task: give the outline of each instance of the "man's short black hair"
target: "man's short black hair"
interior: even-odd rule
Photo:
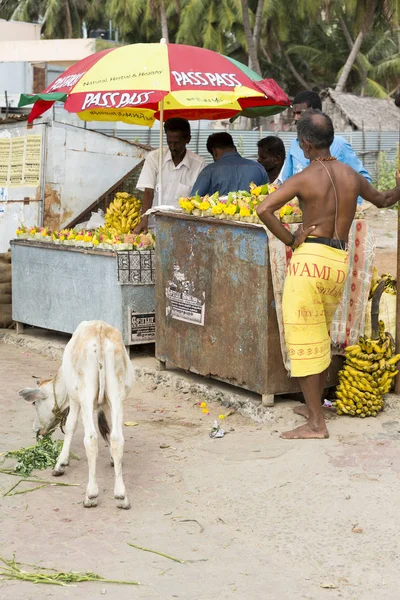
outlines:
[[[188,120],[183,118],[175,117],[176,118],[171,118],[166,121],[164,125],[164,129],[165,133],[170,132],[176,132],[178,131],[183,133],[185,137],[191,136],[191,128]]]
[[[259,139],[257,146],[266,152],[279,156],[284,163],[286,157],[286,153],[284,144],[282,140],[278,137],[274,136],[268,136],[260,140]]]
[[[322,103],[320,97],[316,92],[309,90],[303,91],[297,94],[293,100],[292,105],[299,104],[306,104],[310,108],[318,110],[322,110]]]
[[[316,149],[324,149],[328,148],[332,145],[334,137],[334,131],[333,124],[329,116],[318,110],[311,109],[304,112],[297,123],[297,134],[298,138],[308,142]]]
[[[207,144],[207,149],[210,154],[212,154],[212,150],[217,149],[226,149],[235,148],[232,136],[226,132],[219,132],[212,134],[208,137]]]

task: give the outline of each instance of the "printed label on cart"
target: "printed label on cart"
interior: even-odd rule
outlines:
[[[166,289],[166,294],[169,304],[166,309],[166,316],[170,315],[172,318],[183,321],[199,325],[204,326],[205,309],[205,305],[204,301],[184,293],[175,292],[175,291]]]
[[[196,293],[194,283],[186,279],[185,273],[182,273],[179,266],[175,263],[174,268],[173,280],[168,282],[166,289],[166,315],[175,319],[198,325],[204,326],[205,314],[205,292]]]
[[[129,311],[130,333],[130,341],[134,344],[155,342],[155,313],[136,313],[131,310]]]

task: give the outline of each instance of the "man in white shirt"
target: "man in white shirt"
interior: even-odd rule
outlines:
[[[182,118],[172,118],[165,121],[164,128],[168,147],[163,149],[162,192],[162,204],[177,206],[180,197],[186,197],[190,195],[193,185],[199,174],[206,164],[204,159],[186,148],[191,138],[190,122]],[[159,174],[159,149],[149,153],[144,163],[142,171],[137,184],[137,188],[144,191],[142,207],[142,214],[154,205],[160,205],[158,194]],[[148,228],[148,217],[143,217],[134,230],[135,235]]]

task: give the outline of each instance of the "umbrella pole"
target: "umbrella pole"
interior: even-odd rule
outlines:
[[[396,300],[396,353],[400,353],[400,288],[399,284],[400,280],[400,208],[398,204],[398,218],[397,241],[397,274],[396,287],[397,291]],[[400,374],[398,374],[395,379],[395,394],[400,395]],[[400,142],[398,148],[398,167],[400,171]]]
[[[160,132],[159,149],[160,147],[159,156],[159,185],[158,202],[159,206],[162,205],[162,178],[163,156],[163,132],[164,110],[164,99],[162,99],[160,103],[160,120],[159,118],[160,126]]]

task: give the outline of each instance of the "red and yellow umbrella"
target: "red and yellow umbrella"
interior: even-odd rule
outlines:
[[[66,111],[78,114],[81,119],[88,121],[121,121],[131,124],[152,126],[155,119],[163,120],[175,116],[183,117],[191,120],[232,118],[242,113],[251,116],[267,116],[283,111],[290,105],[289,99],[273,79],[263,79],[239,62],[206,49],[184,45],[160,43],[156,44],[136,44],[103,50],[80,61],[61,75],[41,94],[21,96],[19,106],[35,103],[28,120],[31,122],[51,107],[55,101],[64,101]]]

